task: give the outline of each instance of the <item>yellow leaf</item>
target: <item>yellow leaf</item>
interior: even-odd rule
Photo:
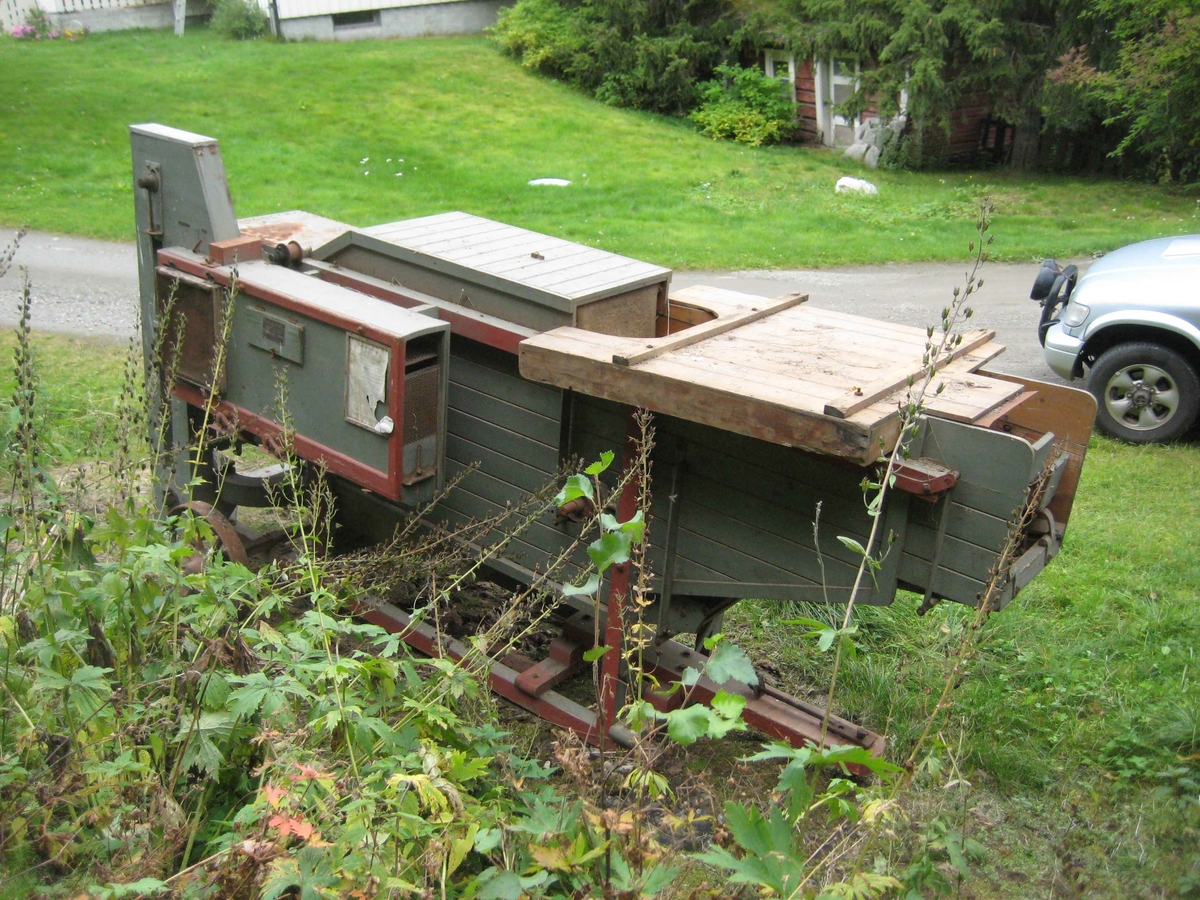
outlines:
[[[530,853],[535,864],[545,870],[568,872],[571,869],[564,852],[558,848],[541,846],[531,846]]]
[[[478,824],[472,824],[463,838],[453,839],[447,864],[447,875],[453,874],[459,867],[474,844],[475,838],[479,829]]]

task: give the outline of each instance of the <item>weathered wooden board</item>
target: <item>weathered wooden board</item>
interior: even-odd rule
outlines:
[[[719,335],[804,302],[808,295],[793,294],[776,300],[765,301],[757,306],[698,325],[670,336],[648,340],[644,348],[626,356],[614,356],[613,363],[624,366],[636,365],[645,361]]]
[[[845,418],[877,401],[923,380],[932,367],[910,363],[894,369],[876,381],[840,397],[825,406],[824,413],[840,418]],[[936,362],[938,368],[944,371],[947,364],[991,341],[996,332],[980,329],[964,334],[962,342],[939,356]]]
[[[714,288],[691,288],[671,294],[671,299],[712,312],[716,319],[693,326],[705,337],[689,342],[688,329],[657,339],[623,338],[564,327],[525,340],[520,347],[520,371],[526,378],[701,423],[756,438],[867,463],[877,458],[881,446],[890,447],[898,436],[897,393],[907,389],[907,375],[919,372],[926,341],[926,331],[804,306],[789,306],[721,333],[721,324],[761,309],[764,299]],[[963,422],[973,422],[1023,393],[1020,385],[976,374],[973,370],[999,352],[990,332],[977,332],[964,342],[961,357],[941,367],[925,404],[929,414]],[[828,406],[840,403],[850,409],[845,417],[826,414]],[[845,403],[862,391],[864,403]]]

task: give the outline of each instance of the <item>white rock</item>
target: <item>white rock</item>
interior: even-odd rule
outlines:
[[[854,192],[869,195],[877,195],[878,191],[875,185],[867,181],[849,176],[844,176],[837,181],[835,189],[836,193]]]
[[[873,169],[877,168],[881,154],[881,150],[879,146],[870,146],[863,159],[865,165]]]
[[[861,161],[866,153],[870,145],[862,141],[856,141],[847,148],[844,153],[844,157],[857,161]]]
[[[558,178],[539,178],[528,181],[529,186],[557,186],[562,187],[569,186],[572,182],[569,180]]]

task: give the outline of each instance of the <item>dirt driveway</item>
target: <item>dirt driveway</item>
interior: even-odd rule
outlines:
[[[108,338],[128,338],[136,329],[137,291],[136,255],[133,243],[97,241],[37,232],[26,235],[10,273],[0,283],[0,325],[15,325],[20,288],[19,266],[28,267],[34,295],[32,322],[36,329]],[[921,326],[938,323],[942,308],[950,302],[954,286],[965,283],[966,262],[957,264],[933,263],[887,265],[817,270],[725,272],[677,272],[673,279],[675,287],[704,283],[765,296],[777,296],[794,291],[808,292],[812,304],[889,321]],[[1009,350],[991,366],[999,371],[1056,381],[1060,380],[1047,368],[1035,336],[1039,308],[1027,296],[1037,268],[1034,264],[987,264],[983,270],[984,286],[975,299],[972,326],[992,328]],[[13,231],[0,229],[0,247],[10,241]]]

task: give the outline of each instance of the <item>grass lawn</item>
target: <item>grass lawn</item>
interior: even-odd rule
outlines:
[[[239,216],[297,208],[364,225],[458,208],[678,268],[786,267],[961,258],[979,198],[989,193],[997,200],[997,258],[1018,260],[1087,254],[1162,234],[1198,231],[1196,193],[1107,180],[1020,175],[1003,171],[867,174],[881,189],[877,199],[834,194],[838,176],[865,173],[832,151],[793,147],[750,149],[701,137],[687,122],[610,108],[521,69],[481,37],[346,43],[234,43],[195,29],[180,40],[165,32],[98,34],[77,42],[23,42],[0,37],[0,223],[107,238],[131,238],[132,216],[127,125],[152,120],[219,137]],[[573,180],[569,188],[527,187],[528,179],[554,176]]]

